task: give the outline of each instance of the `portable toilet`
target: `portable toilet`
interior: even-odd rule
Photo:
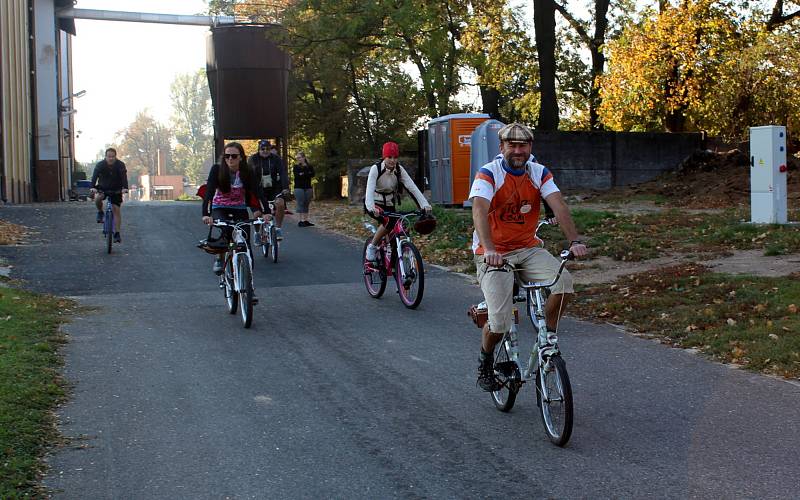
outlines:
[[[429,181],[430,185],[432,202],[440,204],[461,204],[467,199],[471,182],[471,173],[470,169],[472,132],[476,127],[489,118],[488,114],[470,114],[462,113],[439,117],[428,122]]]
[[[498,132],[505,124],[494,119],[483,121],[473,132],[471,138],[471,147],[470,178],[473,179],[482,166],[492,161],[500,152],[500,142]]]

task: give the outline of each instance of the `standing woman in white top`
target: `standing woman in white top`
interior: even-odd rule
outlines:
[[[412,194],[417,204],[427,213],[431,213],[431,206],[420,191],[404,168],[398,163],[399,147],[395,142],[388,142],[383,145],[382,152],[382,161],[376,163],[370,168],[365,195],[365,211],[381,224],[367,248],[366,255],[367,260],[375,260],[376,254],[376,247],[380,241],[393,227],[397,220],[396,218],[390,218],[388,224],[384,226],[382,212],[395,212],[399,198],[398,193],[400,182]]]

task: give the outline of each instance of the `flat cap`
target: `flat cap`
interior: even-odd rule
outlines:
[[[533,142],[533,132],[526,126],[519,123],[512,123],[504,126],[498,131],[498,136],[501,141],[516,142]]]

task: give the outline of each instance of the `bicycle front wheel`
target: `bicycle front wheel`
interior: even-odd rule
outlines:
[[[497,409],[504,412],[508,412],[513,408],[521,383],[521,376],[517,364],[510,358],[505,339],[504,339],[496,345],[494,351],[494,373],[500,389],[491,392],[492,398]]]
[[[273,225],[274,226],[270,226],[269,240],[270,242],[270,249],[273,263],[277,263],[278,259],[279,247],[279,242],[277,238],[277,227]]]
[[[570,438],[573,425],[573,404],[571,386],[565,363],[559,355],[555,354],[549,357],[545,365],[539,367],[536,378],[537,398],[545,431],[551,441],[558,446],[564,446]]]
[[[268,258],[270,254],[270,241],[268,235],[267,229],[261,229],[260,232],[261,252],[264,258]]]
[[[368,237],[364,245],[362,252],[362,263],[365,285],[369,295],[375,298],[380,298],[383,294],[385,290],[387,282],[386,274],[380,271],[381,264],[376,264],[367,260],[366,255],[367,246],[371,243],[372,238]],[[382,262],[382,258],[377,259]]]
[[[422,301],[424,290],[424,266],[422,258],[417,248],[413,243],[406,241],[401,244],[395,264],[395,276],[401,300],[406,307],[412,309],[416,308]]]
[[[223,290],[225,295],[228,312],[231,314],[236,314],[238,303],[238,294],[235,289],[234,282],[234,276],[232,259],[226,259],[226,264],[222,280],[224,285]]]
[[[253,291],[251,271],[245,259],[240,257],[238,267],[239,279],[242,284],[242,288],[238,294],[239,302],[239,308],[242,321],[244,328],[250,328],[253,318]]]
[[[104,221],[104,231],[106,238],[106,246],[107,252],[109,255],[112,251],[113,241],[113,214],[109,211],[106,215]]]

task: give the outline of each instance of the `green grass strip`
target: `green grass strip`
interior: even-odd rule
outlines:
[[[65,337],[58,329],[74,306],[71,301],[50,296],[39,295],[12,288],[0,287],[0,498],[15,498],[42,494],[37,483],[44,468],[42,458],[48,446],[54,443],[58,436],[52,411],[65,394],[65,386],[60,379],[58,371],[63,364],[58,347],[65,342]]]

